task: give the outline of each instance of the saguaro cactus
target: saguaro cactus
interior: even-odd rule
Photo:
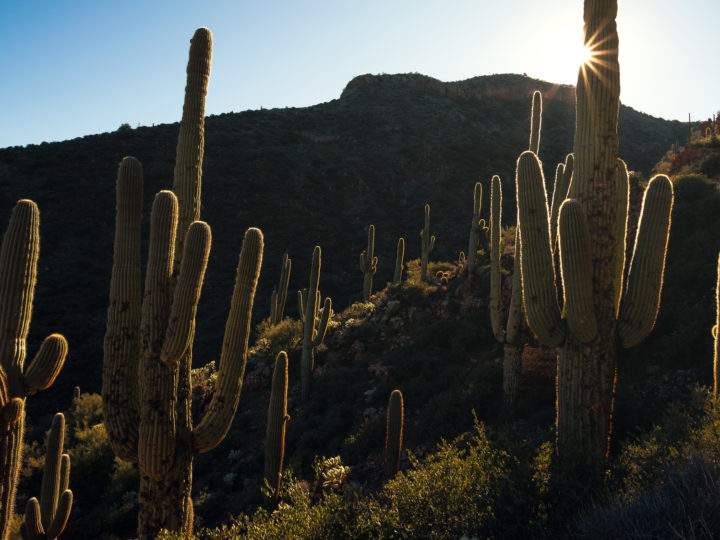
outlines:
[[[482,186],[480,182],[476,182],[474,189],[473,215],[471,225],[469,244],[467,256],[467,275],[470,276],[474,272],[477,256],[477,248],[482,234],[487,232],[488,229],[485,224],[485,221],[480,218],[482,193]]]
[[[400,237],[398,241],[396,249],[396,254],[395,267],[393,281],[394,284],[398,284],[401,283],[404,266],[403,262],[404,256],[405,243],[404,238]]]
[[[581,67],[576,88],[577,100],[574,171],[567,201],[560,206],[558,228],[564,307],[561,311],[557,298],[545,184],[538,158],[531,152],[523,152],[517,164],[518,211],[522,234],[522,273],[524,298],[528,323],[537,336],[548,345],[558,346],[557,415],[558,452],[566,472],[579,473],[601,478],[608,446],[617,361],[616,342],[627,348],[640,342],[653,328],[659,304],[673,195],[670,180],[662,174],[653,178],[646,191],[626,287],[623,287],[624,265],[622,257],[626,228],[628,174],[624,165],[617,157],[617,119],[619,107],[619,66],[617,61],[616,0],[584,0],[585,42],[598,60],[589,60],[594,65]]]
[[[398,472],[402,446],[403,422],[404,417],[403,398],[401,391],[395,388],[391,394],[388,402],[385,451],[386,451],[386,479],[390,479]]]
[[[73,493],[68,487],[69,483],[70,461],[69,455],[63,453],[65,422],[63,413],[57,413],[53,420],[51,430],[48,438],[45,467],[44,467],[40,501],[34,497],[28,500],[26,507],[25,520],[21,525],[21,536],[28,540],[54,540],[62,534],[69,517],[73,500]]]
[[[421,245],[421,268],[420,279],[424,281],[428,281],[427,271],[429,254],[434,248],[435,242],[435,235],[431,236],[429,231],[430,225],[430,207],[427,203],[424,208],[424,228],[420,231]]]
[[[272,381],[272,386],[268,411],[268,420],[266,432],[265,459],[265,471],[264,476],[274,495],[277,499],[280,487],[285,443],[285,432],[286,424],[290,417],[287,413],[288,361],[286,353],[281,350],[276,359]]]
[[[288,253],[286,252],[283,257],[283,261],[281,271],[278,287],[273,290],[271,297],[270,324],[272,326],[278,324],[283,318],[284,309],[286,301],[291,267],[291,259],[288,258]]]
[[[375,230],[374,225],[371,224],[368,229],[368,238],[367,249],[362,251],[359,258],[360,268],[364,275],[363,292],[363,298],[367,303],[372,293],[372,278],[376,271],[378,259],[374,254],[374,246]]]
[[[720,340],[718,335],[720,327],[720,253],[718,258],[716,292],[716,319],[715,324],[712,329],[712,333],[714,340],[713,380],[713,392],[714,400],[717,401],[719,379],[720,375],[719,371],[720,351]]]
[[[24,406],[26,397],[51,386],[64,363],[68,348],[65,338],[58,334],[52,334],[45,339],[29,365],[25,366],[27,337],[29,330],[37,272],[40,242],[39,233],[39,211],[35,203],[29,200],[20,200],[13,209],[0,251],[0,352],[0,525],[2,540],[8,537],[22,455],[22,442],[24,427]]]
[[[305,293],[298,291],[299,308],[301,320],[303,324],[303,341],[301,361],[301,373],[302,395],[303,402],[308,399],[310,390],[312,373],[314,367],[314,349],[323,342],[332,309],[332,303],[330,298],[326,296],[322,310],[319,308],[321,295],[318,289],[321,264],[321,250],[320,246],[315,246],[313,253],[309,286]]]

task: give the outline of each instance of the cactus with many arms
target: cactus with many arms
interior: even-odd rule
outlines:
[[[276,359],[273,375],[266,433],[265,456],[265,469],[264,476],[275,498],[279,495],[284,454],[286,424],[290,417],[287,412],[288,362],[287,354],[281,350]]]
[[[482,234],[487,233],[488,229],[485,224],[484,220],[480,218],[482,193],[482,183],[476,182],[474,189],[473,214],[471,225],[469,244],[466,260],[467,275],[469,276],[473,274],[475,267],[477,256],[477,250]]]
[[[142,203],[142,168],[135,158],[125,158],[120,165],[118,175],[115,243],[107,326],[104,345],[103,385],[103,405],[106,427],[111,444],[118,457],[138,464],[140,474],[138,534],[141,539],[154,537],[162,528],[187,532],[192,529],[192,502],[190,498],[193,456],[208,451],[222,441],[230,426],[236,410],[244,373],[250,325],[250,316],[262,258],[263,238],[260,230],[251,228],[245,234],[223,344],[215,393],[204,417],[197,426],[193,427],[190,414],[190,375],[196,311],[210,245],[210,228],[198,220],[204,122],[204,102],[209,73],[211,36],[207,29],[198,29],[191,42],[185,102],[178,144],[173,192],[163,191],[156,195],[151,216],[149,253],[144,294],[141,287],[139,226]]]
[[[421,245],[421,268],[420,277],[421,281],[428,281],[427,270],[429,257],[429,253],[434,249],[435,241],[435,236],[430,234],[430,207],[427,203],[424,208],[424,228],[420,231]]]
[[[578,474],[580,470],[597,480],[601,478],[608,446],[617,362],[616,342],[627,348],[640,342],[652,330],[659,305],[673,196],[671,183],[665,175],[655,176],[646,190],[626,287],[623,283],[628,185],[627,169],[617,157],[617,119],[619,107],[619,68],[617,60],[616,0],[584,0],[585,41],[599,60],[589,60],[594,65],[581,67],[577,87],[577,115],[574,154],[574,172],[567,199],[560,207],[557,233],[560,249],[560,267],[564,296],[564,309],[558,305],[547,203],[541,165],[535,153],[525,152],[519,157],[517,166],[518,212],[522,233],[522,284],[528,323],[535,334],[548,345],[559,347],[557,391],[557,437],[558,453],[568,474]]]
[[[54,417],[48,439],[45,464],[44,468],[40,501],[34,497],[28,500],[26,505],[25,520],[21,525],[21,534],[24,539],[31,540],[54,540],[62,533],[67,523],[71,509],[73,500],[73,493],[68,487],[69,483],[70,461],[69,455],[63,453],[65,422],[63,413],[57,413]]]
[[[278,324],[283,318],[284,309],[286,301],[291,267],[291,260],[286,252],[283,257],[283,261],[281,271],[278,287],[274,289],[271,296],[270,325],[273,326]]]
[[[386,480],[391,479],[398,472],[402,446],[402,442],[404,411],[403,398],[401,391],[397,389],[392,391],[389,399],[387,411],[386,442],[385,446],[386,456]]]
[[[321,250],[320,246],[315,246],[312,259],[309,287],[306,291],[298,291],[298,298],[300,317],[303,324],[303,341],[301,361],[301,373],[302,395],[303,402],[308,399],[310,390],[312,373],[314,367],[314,350],[323,342],[325,334],[331,316],[332,304],[330,297],[325,299],[322,309],[319,307],[321,295],[318,289],[321,264]]]
[[[396,254],[395,267],[393,281],[394,284],[400,284],[402,280],[402,275],[404,268],[404,264],[403,264],[405,244],[404,238],[400,237],[398,240],[396,250]]]
[[[40,242],[39,233],[39,211],[36,204],[29,200],[20,200],[13,209],[0,251],[0,296],[3,300],[0,306],[0,526],[0,538],[4,540],[8,537],[10,522],[12,518],[16,488],[21,464],[25,398],[51,386],[63,366],[68,348],[65,338],[58,334],[52,334],[44,340],[32,361],[26,366],[26,342],[29,330],[37,272]]]
[[[371,224],[368,229],[368,234],[367,249],[362,251],[359,258],[360,270],[364,273],[363,294],[363,298],[367,303],[372,293],[372,278],[376,271],[378,259],[374,254],[374,248],[375,230],[374,225]]]

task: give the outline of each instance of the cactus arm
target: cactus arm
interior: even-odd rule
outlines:
[[[397,284],[401,283],[402,279],[402,274],[404,267],[403,263],[404,255],[405,243],[404,238],[400,237],[398,241],[396,249],[396,257],[394,275],[393,279],[393,283]]]
[[[142,166],[136,158],[125,157],[120,164],[117,177],[116,218],[113,263],[106,331],[104,339],[104,354],[102,388],[104,423],[113,452],[121,459],[132,462],[137,462],[137,427],[139,419],[139,391],[138,376],[140,349],[139,329],[141,316],[142,286],[140,255],[140,227],[142,200]]]
[[[265,456],[265,471],[264,476],[276,498],[280,488],[285,442],[285,434],[286,424],[290,417],[287,413],[288,361],[286,353],[281,350],[276,359],[273,375],[266,433]]]
[[[505,343],[505,330],[503,326],[504,311],[501,297],[502,293],[501,256],[501,224],[502,202],[502,190],[499,176],[494,175],[491,180],[490,255],[490,266],[491,270],[490,285],[490,297],[489,301],[491,324],[495,338],[501,343]]]
[[[205,415],[193,432],[195,451],[201,453],[211,450],[223,440],[229,429],[236,412],[242,386],[247,357],[252,308],[262,262],[264,244],[263,233],[258,228],[249,228],[245,234],[241,250],[230,310],[226,325],[215,391],[210,404]]]
[[[324,303],[319,321],[313,333],[312,346],[317,347],[323,342],[330,317],[332,309],[332,303],[330,298],[326,298]]]
[[[61,458],[60,475],[60,484],[59,493],[61,494],[68,490],[69,486],[70,464],[70,458],[68,454],[62,454]]]
[[[47,529],[46,536],[48,540],[58,538],[65,528],[71,512],[73,500],[73,493],[69,490],[65,490],[61,495],[58,502],[56,514],[52,522]]]
[[[522,244],[520,227],[516,227],[515,246],[515,257],[512,280],[511,298],[508,313],[508,319],[506,329],[504,343],[520,346],[520,357],[522,353],[522,345],[519,341],[520,333],[524,325],[523,308],[523,299],[521,269],[522,253]]]
[[[626,165],[624,161],[618,158],[616,164],[617,207],[616,244],[615,275],[615,316],[618,316],[623,287],[623,283],[625,263],[627,223],[629,206],[629,177]]]
[[[533,94],[532,102],[531,123],[529,150],[537,155],[538,155],[541,131],[542,109],[542,96],[540,92],[536,90]]]
[[[559,209],[563,201],[567,198],[573,174],[574,156],[572,153],[566,156],[565,163],[557,166],[551,205],[551,219],[550,224],[551,242],[554,252],[557,244],[557,225]]]
[[[666,175],[657,175],[650,182],[645,193],[632,257],[628,274],[627,288],[621,304],[618,320],[618,331],[622,347],[632,347],[644,339],[654,326],[659,306],[663,280],[664,265],[669,235],[670,219],[673,202],[673,193],[672,184]]]
[[[387,413],[386,438],[385,451],[386,449],[386,479],[390,479],[396,474],[399,469],[399,463],[401,454],[402,444],[404,410],[402,393],[397,389],[392,391],[389,399]]]
[[[202,165],[204,150],[204,124],[205,104],[209,80],[212,52],[212,33],[206,28],[198,28],[192,38],[189,55],[183,112],[176,151],[173,190],[178,199],[180,211],[178,222],[179,233],[176,238],[176,252],[181,255],[186,232],[191,223],[200,219]],[[177,272],[180,261],[175,262]]]
[[[583,343],[589,343],[597,336],[598,332],[593,303],[592,288],[592,269],[590,255],[589,233],[584,212],[579,202],[573,199],[566,199],[560,207],[558,235],[559,242],[561,271],[564,295],[564,312],[566,316],[569,330]]]
[[[28,540],[45,540],[45,532],[41,520],[41,516],[40,505],[36,497],[32,497],[26,504],[24,527],[24,534]]]
[[[562,343],[565,334],[557,301],[554,266],[549,234],[549,222],[544,180],[539,160],[535,154],[526,150],[518,157],[516,178],[518,213],[518,222],[522,233],[521,256],[521,266],[524,304],[528,323],[531,329],[543,343],[549,346],[557,346]]]
[[[194,333],[196,313],[209,255],[211,243],[211,229],[205,222],[196,221],[188,229],[180,271],[173,295],[173,301],[160,359],[169,369],[174,369],[190,346]]]
[[[67,342],[63,336],[59,334],[52,334],[44,340],[35,356],[26,369],[24,376],[24,385],[27,395],[32,395],[40,390],[44,390],[50,387],[63,367],[68,350],[68,346]]]

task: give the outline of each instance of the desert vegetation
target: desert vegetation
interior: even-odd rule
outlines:
[[[228,240],[225,223],[200,222],[206,201],[260,198],[223,175],[217,185],[201,180],[207,162],[204,105],[211,63],[212,35],[201,27],[191,41],[185,101],[176,147],[172,190],[145,180],[172,159],[146,165],[135,156],[116,160],[115,217],[97,231],[115,230],[111,261],[103,278],[88,277],[86,289],[102,288],[104,336],[101,376],[94,380],[78,366],[67,375],[74,341],[52,332],[26,366],[30,317],[55,291],[36,286],[40,261],[39,205],[26,198],[15,204],[0,252],[2,350],[0,376],[0,523],[3,538],[372,538],[712,538],[720,528],[720,419],[717,405],[717,343],[720,320],[720,146],[717,125],[665,126],[669,134],[687,133],[685,144],[666,142],[655,163],[633,169],[622,160],[623,126],[643,119],[620,111],[615,0],[585,0],[585,35],[602,61],[579,69],[575,136],[559,136],[558,103],[543,101],[542,88],[526,95],[524,122],[506,129],[525,133],[519,142],[505,143],[515,156],[478,182],[479,169],[466,181],[458,202],[446,193],[414,193],[412,213],[399,212],[402,230],[387,225],[387,210],[421,186],[382,180],[383,189],[360,185],[353,197],[332,183],[369,164],[339,161],[339,139],[318,137],[320,127],[304,125],[304,135],[328,161],[301,153],[277,153],[268,167],[272,174],[287,173],[296,157],[312,172],[312,186],[268,184],[261,195],[277,207],[261,224],[236,217],[245,233]],[[414,74],[402,80],[414,101],[471,100],[484,83],[444,85]],[[343,95],[343,108],[366,93],[375,99],[401,92],[395,79],[367,77],[350,82]],[[447,166],[424,173],[445,182],[469,164],[462,141],[451,139],[440,153]],[[287,234],[273,233],[271,218],[296,205],[320,222],[294,223]],[[278,110],[267,117],[278,129],[252,131],[283,145],[299,135],[284,130]],[[32,156],[10,149],[0,152],[0,174]],[[73,382],[73,391],[42,403],[40,390],[61,389],[63,375]],[[335,219],[356,202],[367,219]],[[340,239],[328,249],[319,230],[329,228]],[[235,277],[212,278],[211,267],[225,265]],[[142,217],[143,196],[155,195],[148,220]],[[292,122],[311,122],[303,111],[289,111]],[[134,137],[132,128],[123,126],[113,137]],[[496,119],[509,112],[483,110]],[[371,214],[374,199],[384,215]],[[377,145],[375,159],[390,151]],[[541,146],[547,130],[553,144]],[[555,170],[552,186],[545,170]]]

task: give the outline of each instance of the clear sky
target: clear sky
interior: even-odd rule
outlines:
[[[338,98],[347,81],[360,74],[420,72],[447,82],[496,73],[520,73],[554,82],[575,84],[577,73],[577,53],[582,41],[582,0],[208,0],[187,2],[179,0],[0,0],[0,147],[61,140],[118,129],[123,122],[135,126],[178,121],[181,114],[189,40],[197,26],[210,27],[214,38],[212,71],[206,114],[289,106],[307,106]],[[720,0],[619,0],[619,24],[622,102],[644,112],[670,119],[706,119],[720,109]]]

